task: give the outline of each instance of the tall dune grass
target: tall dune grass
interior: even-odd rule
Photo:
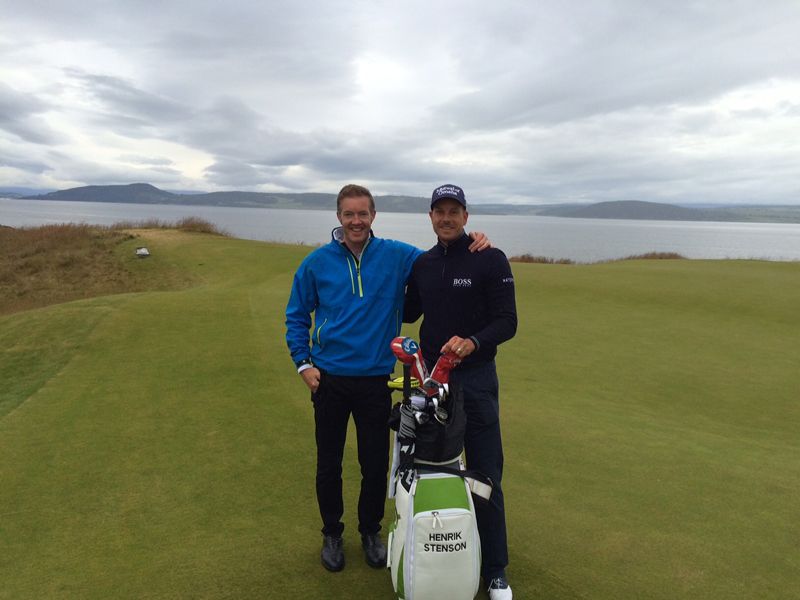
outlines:
[[[0,315],[83,298],[151,289],[167,289],[182,281],[182,276],[162,270],[157,279],[145,281],[150,276],[140,268],[133,269],[132,264],[136,259],[133,252],[138,229],[174,229],[191,232],[208,233],[223,236],[227,234],[211,223],[195,217],[188,217],[173,223],[156,220],[136,222],[120,222],[110,226],[91,225],[83,223],[68,223],[18,228],[0,227]]]
[[[118,230],[145,229],[174,229],[187,232],[204,233],[222,236],[229,237],[230,233],[214,224],[201,218],[191,216],[185,217],[174,222],[155,219],[150,219],[138,221],[120,221],[111,226],[111,229]]]
[[[598,261],[595,262],[599,263],[612,262],[630,260],[679,260],[687,258],[675,252],[658,252],[654,251],[646,253],[626,256],[621,258]],[[544,264],[580,264],[570,259],[562,258],[558,259],[554,258],[529,254],[517,255],[508,258],[512,262]]]

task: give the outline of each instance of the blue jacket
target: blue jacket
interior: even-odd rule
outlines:
[[[330,243],[314,251],[302,262],[295,275],[286,312],[286,338],[292,359],[297,364],[309,358],[315,366],[334,375],[351,376],[388,375],[393,371],[396,360],[390,348],[390,341],[399,334],[402,323],[404,291],[414,261],[422,251],[408,244],[371,236],[358,260],[337,237],[342,235],[337,227]],[[314,313],[314,328],[310,330]]]

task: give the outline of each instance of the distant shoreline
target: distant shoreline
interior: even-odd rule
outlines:
[[[469,223],[470,230],[484,231],[508,256],[527,255],[561,258],[583,263],[651,252],[675,252],[692,259],[751,258],[774,260],[800,260],[800,223],[747,223],[579,218],[563,218],[535,215],[477,215],[473,213]],[[14,227],[21,227],[70,222],[109,225],[122,221],[139,221],[152,219],[170,221],[191,217],[206,219],[238,238],[286,243],[324,244],[330,241],[330,232],[338,223],[332,206],[324,210],[255,210],[237,207],[97,202],[34,202],[18,199],[0,200],[0,223]],[[393,212],[391,206],[384,210],[380,201],[376,236],[399,240],[427,249],[433,241],[430,222],[425,213]]]
[[[513,216],[524,215],[571,218],[674,221],[730,222],[753,223],[800,223],[800,206],[759,205],[728,205],[720,207],[692,208],[664,203],[624,200],[589,204],[470,204],[469,209],[472,214]],[[116,186],[89,186],[30,196],[15,194],[7,196],[10,200],[46,200],[64,202],[81,202],[183,206],[211,206],[231,208],[266,208],[296,210],[331,210],[335,204],[335,195],[320,193],[297,193],[223,192],[188,194],[178,194],[161,190],[149,184],[133,184]],[[375,197],[378,212],[422,214],[429,212],[428,198],[390,195]]]

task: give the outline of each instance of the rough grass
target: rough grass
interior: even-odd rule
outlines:
[[[174,223],[160,221],[122,222],[109,227],[83,224],[61,224],[27,228],[0,228],[0,315],[83,298],[151,289],[169,289],[186,284],[186,275],[173,270],[146,268],[134,264],[138,259],[133,255],[140,229],[175,229],[192,232],[222,234],[214,225],[197,218],[187,218]]]
[[[685,257],[675,252],[650,252],[636,255],[631,255],[617,259],[613,259],[599,262],[612,262],[628,260],[672,260],[685,259]],[[509,257],[509,261],[523,263],[550,264],[576,264],[576,261],[569,259],[557,259],[549,257],[526,254]]]
[[[20,229],[3,229],[0,233],[0,313],[12,312],[74,299],[130,290],[132,286],[131,276],[115,250],[120,244],[133,238],[132,234],[105,228],[69,224]]]
[[[208,221],[197,217],[186,217],[173,222],[156,219],[150,219],[139,221],[122,221],[110,226],[115,230],[148,229],[167,229],[198,233],[204,233],[226,237],[231,236],[227,231]]]
[[[516,255],[509,258],[510,263],[511,262],[545,264],[575,264],[571,259],[557,259],[549,257],[539,256],[528,254],[521,255]]]
[[[621,259],[622,260],[683,260],[687,258],[675,252],[650,252],[645,254],[630,255]]]
[[[163,263],[198,283],[176,291],[105,296],[0,317],[0,378],[6,410],[0,421],[0,598],[274,598],[286,594],[315,599],[393,598],[388,574],[363,563],[355,527],[358,476],[353,430],[349,434],[344,465],[347,569],[330,575],[319,566],[319,518],[314,496],[313,409],[285,349],[283,315],[293,271],[309,249],[152,229],[131,245],[148,245],[154,258],[132,263],[149,270]],[[800,374],[796,369],[800,264],[751,261],[639,261],[586,265],[515,265],[520,326],[517,336],[501,348],[498,361],[506,468],[503,482],[509,523],[510,576],[516,597],[530,599],[792,599],[800,597],[797,503],[800,492]]]

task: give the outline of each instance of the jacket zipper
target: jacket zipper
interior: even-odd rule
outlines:
[[[345,247],[345,249],[348,253],[353,259],[353,264],[355,265],[356,273],[356,278],[358,283],[359,297],[364,297],[362,280],[360,270],[361,260],[357,259],[350,249]],[[350,267],[349,256],[348,258],[348,268],[350,273],[352,293],[355,294],[355,285],[352,276],[352,271]],[[363,261],[363,256],[366,249],[366,244],[361,254]]]
[[[359,287],[359,297],[363,297],[363,289],[360,271],[360,261],[358,261],[356,265],[357,272],[357,276]]]

